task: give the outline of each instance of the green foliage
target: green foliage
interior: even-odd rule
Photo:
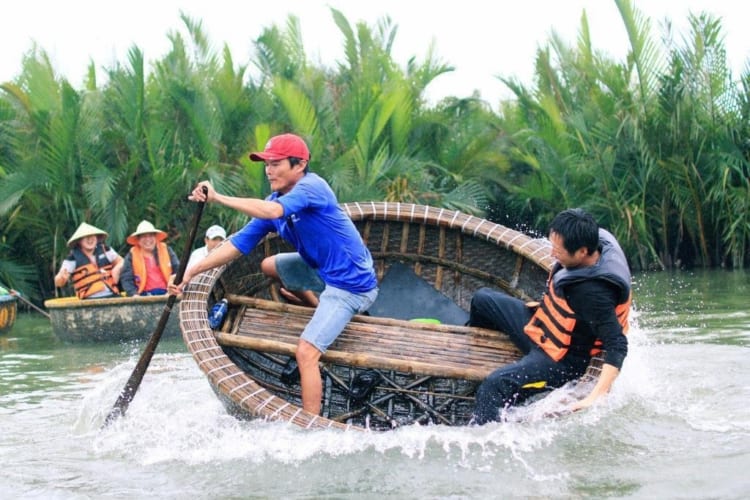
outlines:
[[[740,92],[728,73],[719,20],[707,14],[690,15],[690,33],[681,45],[674,41],[671,31],[666,32],[665,52],[654,41],[649,22],[626,0],[615,0],[630,40],[630,52],[623,63],[613,62],[594,52],[584,13],[577,46],[570,47],[553,35],[548,45],[538,50],[536,88],[527,88],[513,81],[505,81],[518,98],[504,110],[502,126],[514,140],[510,148],[515,171],[502,186],[512,199],[504,204],[537,221],[548,220],[556,211],[569,206],[581,206],[593,212],[603,226],[610,228],[620,239],[635,268],[698,266],[747,266],[748,212],[744,209],[747,190],[748,154],[742,133],[748,128],[741,114],[747,99],[747,88]]]
[[[734,81],[727,65],[720,20],[705,13],[689,16],[690,32],[678,42],[668,28],[657,44],[650,23],[626,0],[615,0],[631,49],[622,62],[598,52],[583,11],[578,38],[571,46],[554,33],[536,53],[534,85],[500,79],[516,96],[493,111],[479,96],[449,98],[429,106],[423,96],[433,79],[454,69],[437,58],[432,46],[422,61],[413,56],[401,66],[391,56],[398,29],[387,16],[373,25],[350,23],[338,9],[330,12],[341,35],[344,57],[331,69],[308,61],[299,20],[291,15],[283,27],[269,26],[255,41],[253,65],[260,73],[251,79],[246,65],[237,65],[226,45],[216,53],[200,22],[181,14],[182,30],[168,33],[171,51],[149,65],[139,47],[131,47],[125,62],[113,64],[99,79],[92,61],[80,90],[56,74],[45,51],[35,48],[26,55],[19,78],[0,85],[0,280],[41,298],[53,294],[52,278],[66,252],[66,239],[83,220],[107,230],[110,244],[122,253],[128,250],[125,239],[142,218],[169,232],[171,245],[181,249],[192,207],[185,197],[198,180],[210,179],[221,193],[264,198],[269,192],[262,165],[249,161],[248,152],[261,149],[272,135],[290,131],[304,136],[312,150],[311,168],[330,182],[341,201],[391,200],[431,204],[492,217],[524,229],[541,232],[557,211],[573,206],[585,207],[619,238],[635,269],[688,266],[748,266],[750,178],[750,73]],[[235,231],[245,224],[245,215],[211,206],[207,219]]]

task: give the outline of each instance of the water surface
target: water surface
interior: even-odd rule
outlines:
[[[747,309],[750,281],[748,273],[709,272],[675,274],[663,273],[635,275],[635,324],[630,335],[630,354],[607,402],[587,411],[557,419],[542,418],[530,410],[527,420],[474,428],[408,427],[385,433],[360,434],[335,431],[304,431],[283,423],[241,422],[226,414],[180,340],[163,340],[125,417],[102,431],[101,425],[133,369],[143,344],[64,345],[56,340],[47,321],[39,315],[21,314],[11,333],[0,338],[0,498],[198,498],[467,498],[746,498],[750,492],[750,402],[748,350],[750,343],[750,314]]]

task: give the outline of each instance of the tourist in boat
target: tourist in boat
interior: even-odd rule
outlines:
[[[314,314],[302,333],[297,345],[296,358],[299,369],[303,408],[314,415],[321,412],[322,383],[318,363],[321,356],[338,336],[354,314],[366,311],[376,298],[378,290],[372,257],[351,219],[344,213],[328,183],[316,174],[309,171],[310,151],[303,139],[293,134],[284,134],[270,138],[263,152],[251,153],[252,161],[264,162],[266,176],[273,192],[265,199],[231,197],[217,193],[208,181],[200,182],[189,197],[193,201],[216,202],[239,211],[253,218],[248,224],[194,266],[187,269],[182,283],[188,283],[193,276],[249,253],[267,233],[275,232],[294,246],[297,252],[279,254],[266,258],[261,264],[262,273],[281,282],[283,295],[291,301],[317,307]],[[170,287],[170,293],[177,294],[183,289],[182,285]],[[202,191],[203,187],[208,188],[207,196]]]
[[[167,237],[167,233],[157,229],[149,222],[144,220],[139,223],[136,230],[127,239],[127,243],[131,245],[131,249],[126,256],[121,275],[121,286],[128,296],[138,296],[163,295],[167,293],[168,280],[173,276],[179,266],[179,260],[173,249],[163,242]]]
[[[525,355],[516,363],[497,369],[486,378],[477,390],[473,423],[480,424],[501,419],[501,410],[519,404],[536,394],[558,387],[583,375],[593,355],[604,349],[604,363],[600,376],[590,393],[579,401],[572,403],[567,410],[576,411],[587,407],[609,391],[622,366],[628,347],[626,336],[630,306],[631,277],[626,258],[618,243],[612,234],[600,228],[592,216],[581,209],[568,209],[558,214],[550,224],[549,237],[552,244],[552,255],[557,261],[551,273],[547,291],[540,305],[529,306],[520,300],[487,288],[479,289],[472,299],[469,324],[506,332]]]
[[[71,251],[63,261],[61,266],[53,281],[57,287],[63,288],[71,279],[76,296],[81,299],[114,297],[119,295],[118,284],[124,260],[115,250],[105,244],[108,234],[102,230],[86,223],[81,223],[67,243]]]
[[[204,238],[204,246],[197,249],[192,252],[189,258],[187,266],[188,268],[192,266],[207,255],[211,251],[226,239],[226,231],[221,225],[211,225],[206,231]]]

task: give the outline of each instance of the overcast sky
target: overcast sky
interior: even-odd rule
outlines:
[[[90,60],[99,68],[112,66],[114,62],[126,63],[128,49],[135,44],[144,51],[147,61],[158,60],[169,48],[168,32],[178,30],[185,33],[179,17],[180,10],[201,23],[217,51],[227,43],[237,64],[246,64],[252,58],[253,42],[264,28],[276,24],[283,27],[289,13],[299,16],[306,52],[313,62],[331,66],[342,59],[342,37],[330,14],[330,6],[341,10],[352,25],[362,20],[372,27],[387,14],[399,28],[393,52],[395,61],[403,67],[411,56],[423,61],[432,42],[438,58],[457,69],[452,73],[440,76],[427,89],[429,99],[436,100],[448,95],[466,98],[476,89],[492,104],[509,93],[496,76],[516,77],[526,84],[531,83],[535,50],[547,41],[553,29],[571,44],[575,41],[584,8],[588,17],[594,46],[620,60],[627,53],[628,43],[619,13],[613,0],[520,0],[516,2],[480,0],[438,1],[401,0],[347,1],[280,0],[267,2],[227,0],[138,0],[112,2],[105,0],[25,0],[3,4],[0,34],[0,83],[15,78],[20,72],[22,56],[30,50],[34,42],[49,54],[56,70],[78,89]],[[722,18],[728,56],[736,77],[746,66],[750,52],[749,18],[750,2],[739,0],[634,0],[635,6],[651,19],[654,36],[660,37],[662,21],[668,16],[678,32],[686,35],[688,13],[708,12]]]

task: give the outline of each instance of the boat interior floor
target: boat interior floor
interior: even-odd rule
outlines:
[[[522,354],[504,334],[492,330],[474,327],[445,324],[430,324],[406,320],[362,315],[356,315],[320,360],[326,363],[340,363],[363,368],[374,368],[442,377],[481,381],[494,369],[519,359]],[[306,307],[251,297],[230,294],[225,297],[237,308],[233,319],[225,323],[221,331],[214,332],[220,345],[294,356],[300,334],[312,316],[314,309]]]

